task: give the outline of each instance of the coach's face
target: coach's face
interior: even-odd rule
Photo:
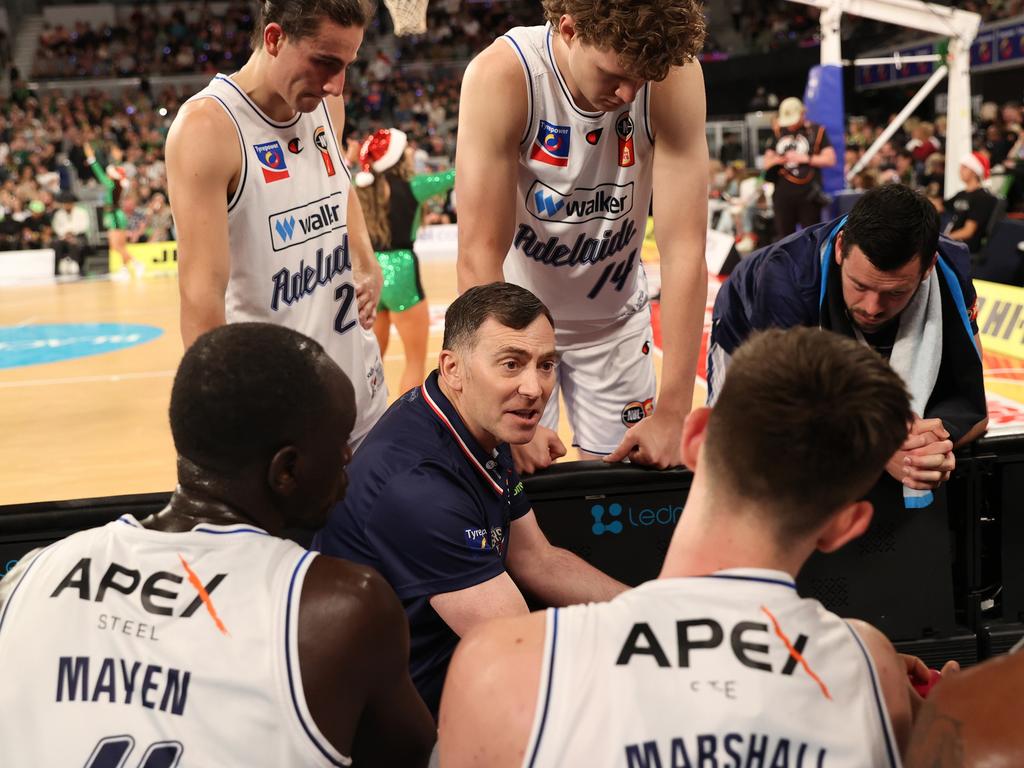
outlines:
[[[922,273],[920,260],[916,258],[899,268],[887,272],[877,269],[858,246],[852,246],[845,257],[841,255],[842,243],[840,232],[836,245],[836,259],[841,268],[843,296],[850,317],[855,325],[865,332],[872,333],[878,331],[902,313],[910,303],[924,279],[930,274],[934,262]]]
[[[490,450],[502,443],[525,444],[532,439],[555,382],[557,361],[553,327],[543,314],[519,331],[503,325],[492,317],[487,319],[476,332],[474,347],[458,354],[456,387],[459,391],[460,412],[469,429],[485,449]]]
[[[355,60],[365,31],[359,26],[345,27],[325,19],[314,34],[301,38],[288,37],[277,24],[269,24],[264,35],[264,46],[274,58],[275,73],[274,78],[276,90],[293,110],[306,113],[314,111],[327,96],[342,96],[347,68]]]

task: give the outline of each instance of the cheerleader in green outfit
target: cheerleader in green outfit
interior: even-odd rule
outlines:
[[[395,323],[405,351],[405,367],[398,392],[403,393],[421,384],[424,378],[429,325],[429,311],[420,279],[418,260],[412,248],[419,226],[421,204],[432,196],[446,194],[454,185],[454,171],[413,176],[411,155],[405,133],[397,129],[382,129],[367,137],[361,146],[359,160],[362,169],[355,177],[355,184],[371,240],[383,272],[383,286],[374,329],[383,357],[388,343],[391,323]]]
[[[144,272],[144,265],[129,254],[127,247],[127,219],[119,204],[122,192],[127,182],[123,169],[116,165],[124,158],[121,149],[115,145],[111,145],[111,158],[114,162],[110,164],[106,170],[99,163],[89,142],[84,142],[83,149],[86,160],[94,176],[105,189],[103,225],[108,234],[108,247],[120,255],[123,265],[121,271],[112,276],[117,277],[125,277],[133,273],[141,278]]]

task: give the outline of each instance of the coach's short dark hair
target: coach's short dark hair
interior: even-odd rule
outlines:
[[[443,349],[470,348],[474,345],[476,332],[487,319],[492,317],[502,325],[517,330],[525,328],[542,315],[554,326],[552,315],[546,306],[530,291],[514,284],[503,282],[497,282],[471,288],[453,302],[446,311],[443,344]]]
[[[853,246],[859,246],[873,266],[882,271],[890,271],[901,268],[915,258],[919,259],[922,272],[929,266],[936,251],[940,227],[938,214],[933,206],[923,194],[901,184],[888,183],[867,191],[854,205],[843,229],[843,257],[847,258]]]
[[[304,432],[317,428],[332,407],[327,368],[335,365],[316,341],[285,327],[263,323],[240,323],[221,326],[201,335],[184,354],[173,383],[170,405],[170,425],[177,454],[205,469],[216,471],[234,471],[271,456],[284,446],[295,443]]]
[[[728,494],[756,503],[768,511],[778,523],[781,540],[810,532],[841,507],[861,498],[878,479],[887,461],[906,438],[913,412],[902,380],[872,348],[828,331],[808,328],[774,329],[750,336],[733,357],[720,395],[709,419],[703,451],[714,481]]]
[[[262,48],[264,31],[268,23],[278,23],[288,37],[295,39],[305,38],[315,34],[324,19],[328,19],[343,27],[366,27],[376,13],[376,3],[372,0],[256,0],[258,9],[251,40],[254,49]]]

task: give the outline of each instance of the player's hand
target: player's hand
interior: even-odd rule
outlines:
[[[665,410],[660,411],[656,408],[652,414],[642,419],[639,423],[628,429],[622,441],[614,451],[602,459],[607,463],[620,462],[627,458],[633,463],[641,464],[663,469],[682,465],[681,446],[682,427],[685,415],[681,418]]]
[[[955,458],[949,434],[942,424],[941,419],[924,419],[916,418],[904,443],[886,465],[886,470],[892,477],[906,486],[916,490],[932,490],[949,479],[951,473],[955,468]]]
[[[353,264],[353,279],[356,291],[357,304],[360,324],[366,330],[372,329],[375,321],[383,283],[383,277],[380,265],[374,256],[368,270],[358,269]]]
[[[549,467],[552,463],[566,454],[566,448],[556,432],[543,426],[538,425],[534,438],[528,443],[520,445],[512,445],[511,450],[517,471],[521,474],[530,474],[538,470]]]

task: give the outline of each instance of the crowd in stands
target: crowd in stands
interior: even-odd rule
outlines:
[[[119,97],[92,90],[84,95],[34,95],[18,80],[9,101],[0,107],[0,249],[42,247],[53,241],[52,221],[62,194],[87,201],[99,198],[98,186],[84,159],[81,142],[90,141],[105,167],[113,145],[123,149],[126,180],[123,207],[129,219],[129,242],[173,238],[162,158],[163,137],[185,95],[168,91],[153,95],[144,78],[142,87]],[[379,127],[399,127],[408,135],[417,173],[448,169],[454,154],[463,63],[492,42],[495,31],[536,22],[542,15],[541,3],[503,0],[488,3],[436,0],[428,6],[428,33],[410,37],[392,37],[392,22],[384,8],[367,31],[363,57],[350,68],[345,90],[350,156],[355,143]],[[98,28],[82,22],[44,27],[32,75],[40,79],[234,71],[248,59],[253,16],[249,3],[238,0],[215,19],[209,10],[173,8],[157,23],[150,17],[161,10],[134,8],[121,22]],[[853,188],[864,189],[897,178],[924,189],[937,200],[942,200],[944,126],[941,118],[933,123],[911,119],[851,182]],[[781,0],[732,0],[729,6],[734,31],[754,50],[778,50],[788,46],[818,43],[817,9]],[[1020,106],[986,104],[974,143],[987,154],[994,174],[1005,176],[1010,211],[1023,206],[1017,165],[1023,161]],[[741,183],[759,172],[738,167],[735,143],[723,150],[712,197],[735,200]],[[850,120],[845,161],[848,171],[884,127],[865,120]],[[987,20],[1024,13],[1024,0],[967,3]],[[748,233],[771,203],[761,194],[745,202],[745,213],[735,222],[738,234]],[[843,36],[876,28],[875,22],[846,18]],[[452,212],[435,207],[424,221],[447,221]],[[775,109],[778,99],[764,92],[755,108]],[[708,55],[721,47],[710,37]],[[10,47],[0,37],[0,55]]]
[[[170,121],[182,99],[170,89],[156,95],[140,89],[117,96],[95,90],[71,96],[49,94],[37,95],[20,88],[14,98],[0,106],[0,251],[53,246],[67,234],[53,219],[70,202],[96,210],[103,194],[85,158],[84,143],[90,143],[104,169],[111,161],[112,147],[121,147],[124,157],[118,164],[118,174],[123,175],[121,205],[129,219],[129,242],[172,240],[173,226],[167,204],[163,144]],[[93,234],[98,226],[98,216],[89,218]]]

